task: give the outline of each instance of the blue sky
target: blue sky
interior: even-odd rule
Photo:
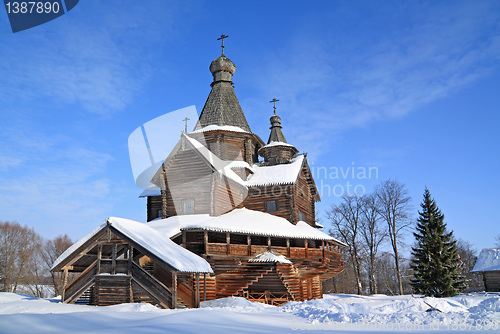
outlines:
[[[500,1],[267,1],[235,2],[211,1],[175,2],[166,1],[84,0],[67,14],[53,21],[13,35],[5,13],[0,17],[0,220],[14,220],[33,227],[48,239],[65,232],[73,239],[81,238],[109,215],[145,221],[145,200],[137,198],[141,190],[135,186],[128,155],[127,138],[134,129],[157,116],[192,105],[200,111],[210,90],[211,75],[207,67],[220,53],[220,43],[215,39],[223,33],[230,36],[226,41],[226,54],[238,66],[234,78],[236,92],[253,132],[267,139],[272,106],[268,101],[275,97],[279,99],[278,107],[287,141],[306,153],[315,171],[377,168],[378,173],[366,178],[350,175],[336,179],[319,177],[315,180],[323,189],[321,212],[340,200],[333,192],[345,189],[347,182],[370,191],[382,180],[396,178],[407,186],[413,199],[416,214],[425,186],[429,188],[457,237],[470,241],[477,249],[494,246],[494,236],[500,234],[497,206],[500,201],[499,188],[500,25]]]

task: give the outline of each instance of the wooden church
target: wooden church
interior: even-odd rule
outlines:
[[[149,302],[165,308],[198,307],[201,301],[237,296],[274,305],[322,297],[322,281],[335,276],[344,269],[339,250],[344,244],[319,230],[315,217],[315,204],[320,198],[305,154],[298,154],[298,149],[286,141],[275,104],[268,141],[264,142],[251,131],[234,91],[232,78],[237,67],[225,55],[222,43],[222,55],[211,62],[210,68],[213,78],[209,95],[193,131],[181,134],[180,139],[151,180],[153,186],[140,196],[147,198],[147,224],[119,218],[109,218],[88,235],[67,250],[54,264],[52,270],[64,272],[65,281],[63,302],[85,302],[95,305],[108,305],[126,302]]]

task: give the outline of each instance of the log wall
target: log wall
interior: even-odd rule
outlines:
[[[500,271],[486,271],[488,272],[483,272],[483,276],[485,285],[485,291],[490,292],[500,292]]]
[[[292,208],[291,197],[293,186],[289,185],[274,185],[272,186],[265,186],[249,188],[248,195],[244,201],[239,207],[244,207],[251,210],[266,212],[273,215],[284,218],[291,221],[292,217]],[[276,201],[277,207],[277,211],[268,211],[267,206],[267,201]]]

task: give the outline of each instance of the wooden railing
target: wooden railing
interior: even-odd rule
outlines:
[[[247,299],[250,301],[255,302],[259,302],[272,305],[279,306],[291,300],[289,296],[286,294],[275,294],[271,293],[268,291],[261,293],[248,293],[248,295]]]
[[[72,282],[69,286],[65,288],[64,298],[63,302],[72,303],[82,295],[94,282],[94,277],[96,273],[96,267],[97,261],[95,261],[83,272],[79,276],[76,280]]]
[[[162,283],[134,262],[132,264],[132,275],[133,279],[148,295],[159,303],[162,307],[167,308],[172,308],[172,292]]]
[[[228,244],[224,243],[208,243],[206,246],[206,255],[224,255],[247,256],[253,256],[268,251],[269,247],[265,245],[253,245],[229,244],[229,252],[228,249]],[[279,246],[271,246],[270,249],[274,252],[292,258],[321,258],[325,257],[335,259],[341,255],[334,247],[324,248],[288,247]],[[335,249],[330,251],[329,248]]]
[[[195,291],[189,286],[183,282],[179,280],[178,282],[177,289],[177,293],[178,297],[186,307],[191,308],[195,307],[196,301]]]

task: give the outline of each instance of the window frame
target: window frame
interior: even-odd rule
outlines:
[[[185,215],[191,215],[195,213],[195,199],[191,198],[187,199],[183,199],[181,202],[182,210],[182,214]],[[187,213],[187,208],[189,208],[188,203],[190,203],[191,212]]]
[[[278,201],[276,200],[270,200],[266,201],[266,212],[275,212],[279,211],[278,208]],[[270,210],[270,203],[274,203],[274,210]]]

